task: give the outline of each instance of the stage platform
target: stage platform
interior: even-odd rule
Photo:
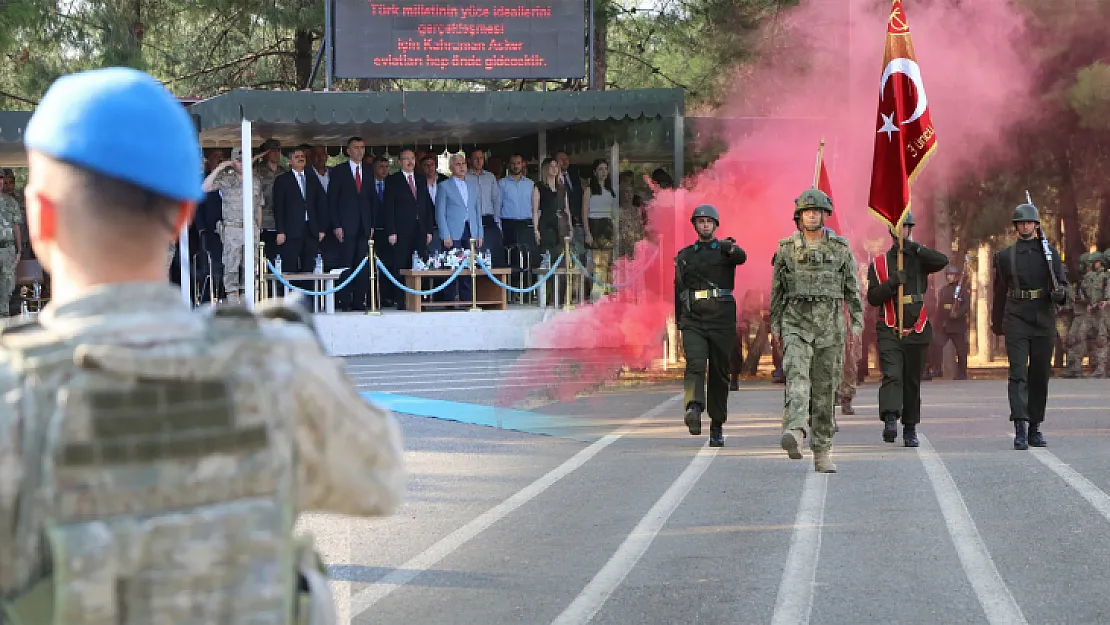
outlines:
[[[596,327],[588,311],[510,305],[508,310],[414,312],[386,310],[379,316],[353,312],[314,315],[317,331],[328,353],[335,356],[345,356],[452,351],[456,352],[540,349],[573,349],[619,347],[628,340]],[[656,337],[636,337],[631,340],[662,349],[664,336]]]

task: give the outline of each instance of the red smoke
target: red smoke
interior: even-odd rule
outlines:
[[[694,241],[689,212],[700,203],[711,203],[721,212],[720,238],[732,236],[749,256],[737,273],[736,290],[760,289],[769,303],[771,259],[780,239],[793,233],[793,199],[813,184],[816,153],[823,137],[838,219],[860,262],[869,260],[865,247],[884,249],[890,245],[889,232],[866,208],[870,178],[884,40],[890,3],[865,0],[836,2],[805,3],[775,20],[776,33],[766,32],[763,65],[738,71],[733,93],[712,120],[695,127],[713,139],[728,138],[729,150],[704,171],[684,178],[681,190],[659,190],[647,208],[652,239],[660,244],[657,258],[645,253],[653,244],[644,242],[633,263],[618,263],[618,272],[644,272],[647,286],[636,301],[614,297],[602,303],[583,306],[532,329],[538,347],[598,347],[589,354],[601,362],[581,370],[581,376],[566,383],[565,392],[578,392],[608,376],[620,363],[638,368],[661,356],[667,316],[673,313],[673,258],[678,248]],[[1038,113],[1029,87],[1037,70],[1023,43],[1025,18],[1006,0],[973,0],[954,6],[947,0],[906,2],[905,8],[938,139],[938,150],[913,187],[913,209],[918,225],[930,225],[931,194],[943,191],[943,185],[979,171],[1004,158],[1010,143],[1005,131],[1021,118]],[[924,239],[920,226],[914,238]]]

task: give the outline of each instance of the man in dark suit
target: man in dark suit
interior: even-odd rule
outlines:
[[[431,238],[431,223],[434,219],[434,206],[431,201],[426,180],[423,175],[415,171],[416,162],[414,150],[404,148],[399,155],[401,171],[387,177],[384,186],[383,226],[388,242],[388,261],[384,253],[383,260],[392,275],[401,280],[399,269],[411,268],[411,259],[414,252],[425,258]],[[391,298],[395,301],[398,310],[405,310],[405,295],[387,280],[382,282],[383,299]]]
[[[338,259],[341,266],[348,267],[341,276],[340,282],[345,281],[368,253],[369,239],[373,235],[372,200],[374,193],[373,174],[367,172],[363,166],[365,143],[360,137],[348,139],[346,151],[350,161],[333,167],[327,193],[331,229],[339,245]],[[338,293],[337,306],[341,310],[366,310],[369,287],[369,267],[365,267],[362,272],[344,289]]]
[[[281,174],[275,179],[273,193],[276,239],[282,260],[282,273],[312,272],[319,249],[319,244],[325,236],[325,225],[322,217],[326,214],[326,194],[316,175],[306,169],[308,146],[298,146],[289,155],[290,171]]]
[[[438,159],[435,154],[427,154],[420,158],[420,166],[426,182],[432,212],[430,221],[431,239],[428,248],[428,254],[435,254],[442,251],[442,239],[439,235],[438,224],[435,218],[435,209],[437,193],[439,189],[439,183],[447,180],[447,176],[437,173]]]

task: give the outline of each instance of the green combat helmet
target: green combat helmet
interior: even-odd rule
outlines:
[[[1103,264],[1102,265],[1104,269],[1106,266],[1106,258],[1103,253],[1097,251],[1090,253],[1090,265],[1093,270],[1095,262]]]
[[[716,208],[708,204],[702,204],[695,208],[691,217],[691,223],[695,223],[698,217],[707,217],[713,219],[719,227],[720,223],[719,214]]]
[[[1014,210],[1012,222],[1014,223],[1031,221],[1040,224],[1039,210],[1034,205],[1026,203],[1018,206]]]
[[[811,188],[806,190],[796,199],[795,203],[794,220],[799,219],[802,211],[809,209],[818,209],[823,211],[828,215],[833,214],[833,205],[831,200],[827,194],[820,190]]]

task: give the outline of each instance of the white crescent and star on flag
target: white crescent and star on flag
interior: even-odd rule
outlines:
[[[896,73],[900,73],[908,77],[914,84],[917,91],[917,104],[912,116],[900,124],[904,125],[912,123],[920,118],[926,112],[928,101],[919,66],[915,61],[907,58],[897,58],[890,61],[883,72],[880,90],[880,104],[883,100],[885,88],[890,77]],[[889,115],[879,112],[883,120],[883,125],[877,132],[887,134],[888,140],[892,140],[892,133],[901,131],[894,122],[896,111],[892,111]]]

